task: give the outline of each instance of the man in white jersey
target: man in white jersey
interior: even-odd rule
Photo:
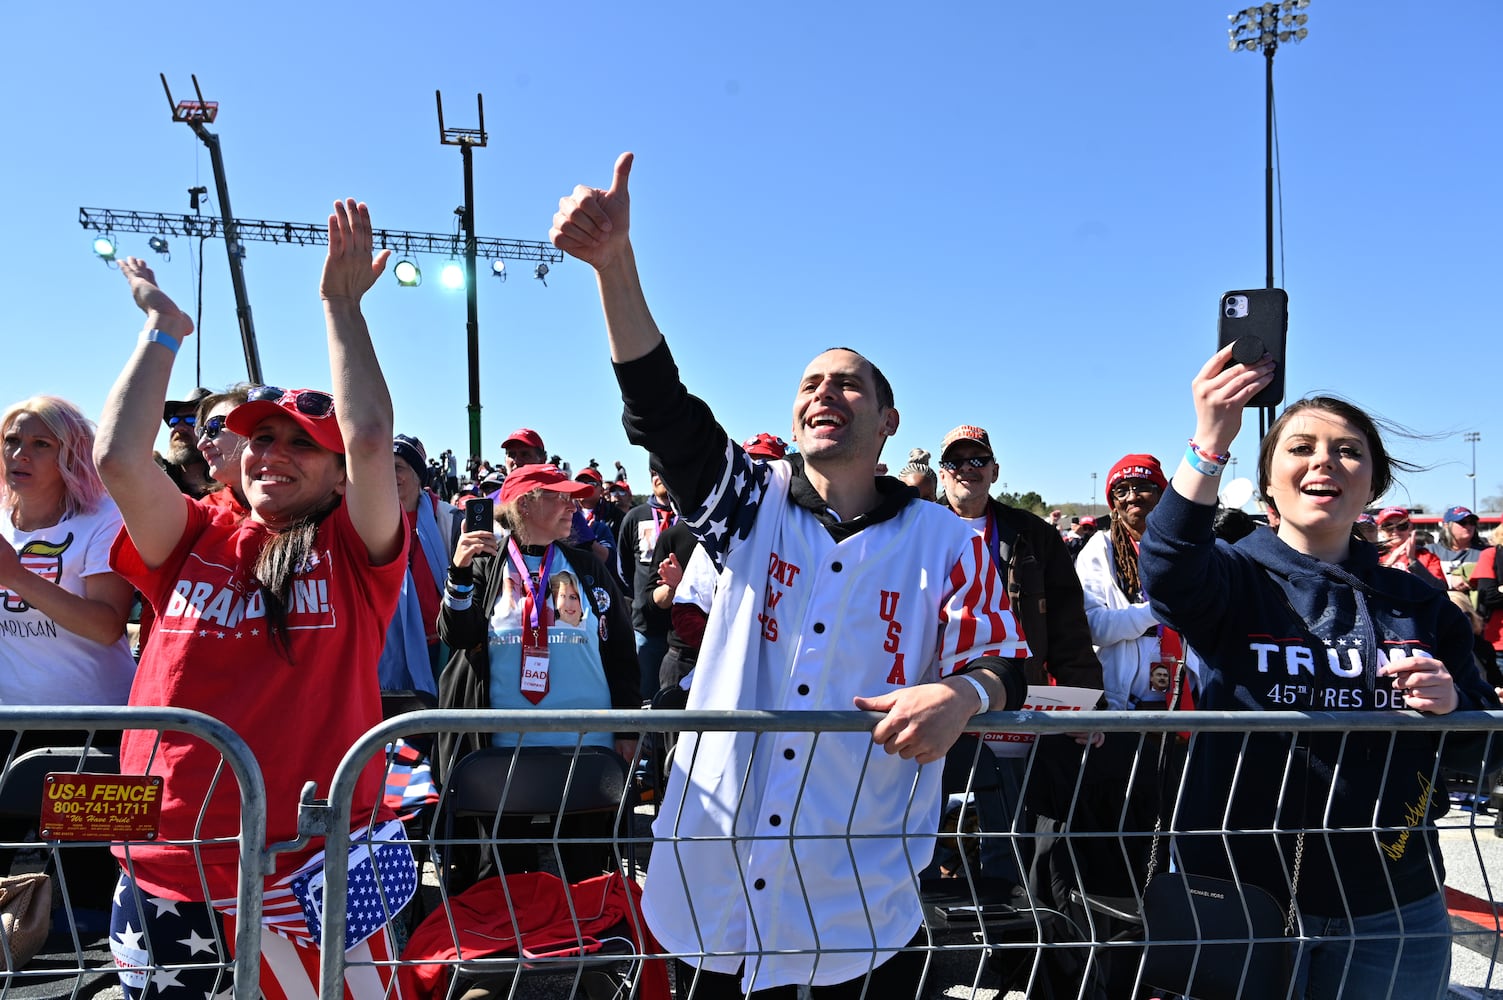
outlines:
[[[869,737],[862,733],[701,733],[680,740],[661,816],[643,910],[660,943],[691,960],[680,970],[698,998],[738,997],[756,990],[808,984],[816,997],[917,996],[926,955],[901,949],[924,936],[915,875],[931,857],[940,801],[938,762],[978,711],[1018,707],[1025,690],[1020,662],[1029,653],[982,541],[963,522],[894,479],[874,476],[884,441],[897,431],[899,417],[885,376],[862,355],[842,347],[819,354],[804,371],[793,405],[794,457],[753,462],[679,380],[675,364],[645,302],[629,236],[629,154],[622,154],[609,190],[580,186],[561,202],[551,235],[556,246],[595,267],[630,440],[650,450],[676,506],[722,573],[689,699],[690,709],[861,710],[885,713]]]

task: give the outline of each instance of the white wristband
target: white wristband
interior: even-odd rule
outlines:
[[[986,714],[990,708],[990,698],[986,688],[979,680],[967,673],[953,675],[970,684],[976,691],[980,700],[980,707],[975,714]]]

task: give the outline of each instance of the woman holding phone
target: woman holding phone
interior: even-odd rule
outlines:
[[[1182,633],[1202,658],[1198,707],[1213,710],[1415,711],[1435,715],[1500,706],[1474,664],[1470,626],[1441,590],[1379,563],[1376,548],[1355,535],[1352,527],[1364,508],[1386,493],[1401,463],[1389,456],[1375,420],[1355,405],[1333,397],[1308,397],[1288,406],[1263,438],[1258,458],[1259,491],[1279,517],[1277,531],[1257,530],[1231,545],[1213,540],[1217,489],[1247,403],[1274,378],[1274,362],[1234,363],[1231,345],[1215,353],[1191,383],[1197,424],[1189,448],[1149,521],[1142,541],[1140,570],[1155,613]],[[1173,829],[1209,832],[1174,837],[1179,870],[1258,885],[1285,906],[1293,899],[1305,943],[1296,974],[1294,996],[1444,998],[1452,945],[1434,818],[1446,798],[1439,776],[1441,750],[1475,772],[1481,743],[1464,735],[1417,731],[1321,733],[1262,730],[1251,734],[1199,732],[1194,739]]]
[[[608,568],[586,548],[568,544],[577,497],[593,487],[570,479],[553,465],[527,465],[509,472],[499,492],[499,534],[487,527],[471,529],[486,522],[482,503],[466,503],[466,531],[459,537],[438,623],[441,639],[457,651],[440,679],[440,707],[556,710],[639,708],[639,668],[628,609]],[[482,734],[462,732],[439,734],[439,769],[451,768],[463,755],[488,744],[505,747],[596,745],[614,749],[630,762],[636,753],[635,733],[574,733]],[[578,625],[560,624],[549,583],[560,571],[573,575],[583,616]],[[602,871],[600,847],[563,852],[570,880]],[[511,871],[534,867],[524,859]]]

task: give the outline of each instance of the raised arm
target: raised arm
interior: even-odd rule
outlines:
[[[571,195],[561,199],[549,238],[561,250],[591,265],[596,271],[612,357],[617,364],[644,357],[663,339],[647,305],[639,278],[629,234],[630,204],[628,181],[634,155],[628,151],[617,158],[611,186],[607,191],[578,184]]]
[[[335,412],[345,447],[347,484],[344,500],[352,523],[364,542],[373,565],[385,564],[402,549],[403,525],[391,453],[393,407],[359,302],[384,270],[391,251],[385,249],[373,257],[372,230],[368,206],[350,199],[336,203],[328,221],[329,248],[319,288],[325,314]]]
[[[139,258],[127,257],[119,261],[120,272],[128,279],[133,299],[146,315],[141,338],[107,397],[96,435],[94,457],[101,478],[120,511],[135,548],[148,568],[156,568],[169,557],[182,535],[187,521],[186,501],[163,470],[152,459],[152,448],[162,414],[172,366],[180,344],[193,332],[193,323],[157,285],[151,268]]]

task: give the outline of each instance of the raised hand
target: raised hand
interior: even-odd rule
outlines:
[[[1227,345],[1213,355],[1191,383],[1197,419],[1195,442],[1203,450],[1220,453],[1228,449],[1241,427],[1243,410],[1249,400],[1271,382],[1275,368],[1275,361],[1267,354],[1252,366],[1232,362],[1233,345]]]
[[[629,227],[630,205],[628,181],[633,159],[633,153],[625,152],[617,159],[610,189],[606,190],[578,185],[571,195],[561,199],[550,233],[550,239],[557,248],[601,270],[616,262],[629,246]]]
[[[119,269],[129,282],[133,299],[137,305],[147,316],[151,327],[172,335],[180,341],[193,332],[193,322],[156,283],[154,272],[144,260],[134,257],[125,257],[118,261]]]
[[[369,211],[366,203],[349,199],[333,203],[335,211],[328,218],[328,249],[320,284],[320,296],[325,300],[348,300],[357,302],[383,273],[391,251],[386,249],[373,257],[373,237]]]

